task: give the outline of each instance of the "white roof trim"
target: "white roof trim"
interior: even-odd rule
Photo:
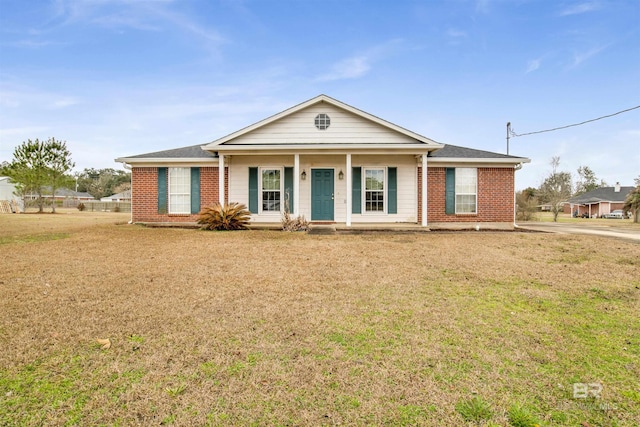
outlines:
[[[452,158],[438,157],[434,158],[429,156],[428,160],[428,164],[435,163],[495,163],[510,164],[529,163],[532,161],[527,158],[521,158],[517,157],[511,158],[468,158],[450,157]]]
[[[320,151],[324,152],[329,151],[345,151],[368,150],[374,151],[379,150],[386,150],[413,151],[421,153],[426,153],[439,149],[440,147],[427,146],[421,143],[403,144],[334,144],[316,143],[314,144],[267,144],[263,145],[257,144],[218,146],[217,149],[218,153],[255,151],[260,148],[263,151],[288,151],[295,152]]]
[[[206,150],[219,150],[220,146],[233,139],[251,132],[259,128],[274,122],[282,118],[321,102],[325,102],[334,106],[345,110],[409,137],[417,140],[434,148],[440,148],[444,145],[425,137],[363,111],[325,95],[320,95],[316,97],[283,111],[226,136],[211,142],[202,148]],[[259,145],[260,149],[266,145]]]
[[[211,163],[218,164],[218,158],[212,158],[211,159],[205,158],[135,158],[137,157],[126,158],[116,158],[115,161],[117,162],[131,164],[146,164],[151,163],[155,164],[166,163]]]

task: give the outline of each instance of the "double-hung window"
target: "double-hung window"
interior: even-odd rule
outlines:
[[[473,214],[477,213],[477,168],[455,168],[455,210],[456,214]]]
[[[365,208],[365,212],[385,212],[385,168],[364,168],[364,183],[365,195],[364,199]]]
[[[169,168],[169,214],[189,214],[191,211],[191,168]]]
[[[282,188],[282,169],[268,168],[263,168],[261,171],[261,190],[260,188],[262,212],[281,212]]]

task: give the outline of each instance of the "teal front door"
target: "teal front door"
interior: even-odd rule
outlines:
[[[311,220],[316,221],[334,221],[334,169],[312,169],[311,178],[311,195],[312,199],[311,216]]]

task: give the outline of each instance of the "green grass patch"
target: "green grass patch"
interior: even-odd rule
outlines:
[[[511,426],[516,427],[539,427],[540,421],[534,413],[532,409],[523,405],[517,404],[513,404],[508,410],[508,418]]]
[[[479,422],[489,420],[494,415],[490,405],[480,397],[477,396],[470,399],[460,401],[456,405],[456,411],[467,421]]]
[[[49,241],[54,241],[69,238],[70,234],[68,233],[50,233],[46,234],[25,235],[17,236],[4,236],[0,237],[0,245],[4,244],[21,243],[33,243]]]

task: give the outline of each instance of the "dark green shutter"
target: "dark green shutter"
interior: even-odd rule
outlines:
[[[455,214],[455,168],[446,168],[445,197],[445,214]]]
[[[168,190],[167,188],[168,184],[168,169],[165,167],[159,167],[158,170],[158,213],[162,214],[166,214],[168,210],[168,202],[167,204]]]
[[[200,167],[192,167],[190,172],[191,178],[191,213],[196,214],[200,212]]]
[[[258,167],[249,167],[249,211],[252,213],[258,213]]]
[[[387,189],[388,203],[387,214],[397,214],[397,167],[388,167],[388,184]]]
[[[288,207],[288,212],[293,214],[298,212],[293,212],[294,206],[293,178],[293,167],[285,167],[284,172],[284,187],[285,195],[284,195],[286,203],[285,202],[285,207]]]
[[[353,167],[352,170],[352,213],[357,214],[361,214],[361,207],[362,203],[361,196],[362,191],[361,188],[362,184],[361,175],[361,167]]]

